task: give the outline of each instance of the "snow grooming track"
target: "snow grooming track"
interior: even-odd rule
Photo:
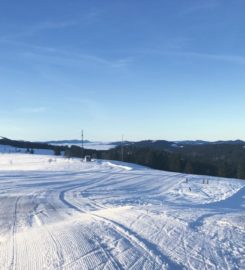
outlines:
[[[17,216],[17,208],[18,202],[20,199],[20,197],[17,197],[15,203],[13,219],[12,232],[12,257],[9,269],[15,269],[16,267],[16,255],[17,257],[16,250],[16,232]]]
[[[43,226],[42,226],[47,232],[50,237],[51,238],[56,250],[56,255],[58,260],[57,261],[54,266],[57,269],[62,269],[62,267],[64,263],[64,258],[62,250],[62,246],[59,242],[55,237],[53,233],[47,228],[49,227],[45,225],[41,217],[38,217],[40,220],[39,224],[43,224]]]
[[[132,244],[134,244],[137,249],[143,250],[143,253],[147,253],[147,258],[151,258],[153,264],[155,269],[169,269],[167,268],[178,270],[184,269],[184,267],[179,265],[172,261],[166,256],[163,255],[156,245],[143,238],[128,228],[118,223],[107,218],[105,218],[97,214],[93,211],[89,212],[82,210],[66,200],[65,197],[65,193],[81,187],[82,186],[76,185],[65,190],[61,192],[60,197],[63,203],[64,203],[69,207],[81,213],[86,213],[98,220],[108,224],[111,227],[124,238],[125,238]],[[118,264],[114,259],[113,262],[117,268],[121,269]],[[111,258],[105,250],[103,249],[107,256]]]
[[[154,265],[154,269],[172,269],[179,270],[184,269],[184,267],[179,265],[174,262],[173,262],[167,257],[163,255],[156,245],[143,238],[139,235],[123,225],[111,220],[107,218],[105,218],[96,214],[91,214],[95,217],[104,222],[108,224],[124,237],[138,248],[143,250],[146,254],[152,261]]]
[[[0,270],[41,270],[120,269],[138,270],[145,269],[191,269],[196,270],[211,269],[242,269],[245,264],[245,207],[244,203],[245,193],[245,181],[208,177],[210,183],[203,185],[203,176],[189,176],[182,174],[153,170],[131,164],[111,161],[98,161],[83,163],[77,159],[56,158],[54,162],[49,162],[50,156],[15,154],[0,154]],[[185,181],[188,176],[189,182]]]
[[[101,242],[99,238],[95,236],[93,239],[96,241],[99,247],[105,255],[107,259],[107,260],[104,265],[103,268],[104,270],[108,264],[111,264],[113,268],[118,269],[122,269],[122,265],[117,261],[116,261],[110,253],[110,252],[107,251],[105,247],[101,244]]]
[[[124,238],[126,238],[130,243],[134,243],[135,246],[147,254],[147,258],[151,258],[153,264],[155,269],[166,269],[170,266],[172,270],[173,268],[177,270],[180,269],[184,269],[173,262],[161,253],[155,245],[142,238],[138,235],[122,225],[113,221],[102,217],[97,215],[92,212],[88,212],[81,209],[76,206],[65,199],[65,194],[70,191],[74,191],[76,189],[81,188],[86,189],[92,186],[90,185],[73,185],[71,184],[68,188],[60,192],[59,199],[68,207],[81,213],[85,213],[90,215],[96,219],[108,224]],[[100,246],[108,258],[117,269],[122,269],[122,266],[119,266],[119,263],[103,248],[101,244]],[[48,231],[50,235],[56,246],[58,246],[52,234]],[[100,180],[96,182],[96,185],[104,181]],[[61,256],[61,262],[63,257]],[[99,243],[99,240],[96,241]]]

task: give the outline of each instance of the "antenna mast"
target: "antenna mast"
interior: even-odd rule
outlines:
[[[123,143],[124,139],[122,134],[121,148],[121,157],[122,163],[124,160],[124,152]]]

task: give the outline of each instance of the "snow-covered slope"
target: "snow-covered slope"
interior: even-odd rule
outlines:
[[[27,149],[25,148],[20,148],[7,145],[1,145],[0,143],[0,154],[7,153],[26,153],[27,151]],[[36,148],[32,149],[34,154],[43,155],[54,155],[54,151],[49,149],[34,149]]]
[[[46,156],[15,154],[0,154],[0,269],[22,269],[26,270],[45,269],[183,269],[244,269],[245,261],[245,181],[210,177],[194,176],[153,170],[135,165],[109,161],[82,162],[78,159],[68,159]]]

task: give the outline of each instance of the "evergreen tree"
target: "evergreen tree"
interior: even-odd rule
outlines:
[[[245,163],[240,163],[239,165],[238,163],[237,170],[237,178],[241,179],[245,179]]]
[[[193,169],[192,164],[189,160],[186,164],[184,171],[189,174],[192,174],[193,173]]]
[[[61,155],[61,152],[60,147],[59,149],[58,147],[54,149],[54,155],[59,156]]]

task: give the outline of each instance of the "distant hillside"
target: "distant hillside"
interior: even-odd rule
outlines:
[[[150,148],[156,150],[174,150],[177,145],[178,148],[178,145],[176,143],[164,140],[145,140],[143,141],[135,142],[130,144],[131,146],[139,148]]]
[[[48,152],[46,151],[47,154],[53,153],[51,154],[59,155],[63,154],[68,157],[82,157],[82,155],[90,155],[96,158],[100,158],[102,154],[98,151],[94,149],[86,149],[85,148],[83,152],[82,149],[79,145],[64,145],[52,144],[37,142],[24,141],[18,140],[14,140],[3,137],[1,137],[0,142],[0,146],[9,146],[13,148],[10,152],[17,152],[36,153],[40,153],[40,151],[36,151],[39,150],[49,150]],[[6,147],[2,148],[8,151],[7,147],[5,148]],[[18,150],[23,149],[23,152]],[[45,152],[43,151],[42,151],[44,154]]]
[[[65,151],[67,147],[63,146],[58,146],[52,145],[45,143],[35,142],[16,140],[12,140],[4,137],[0,137],[3,139],[0,139],[0,145],[9,146],[16,148],[25,149],[28,151],[26,152],[33,152],[33,148],[34,149],[51,150],[55,152],[53,153],[59,154],[62,152],[60,151]]]
[[[130,145],[124,146],[123,157],[124,161],[148,166],[152,168],[163,170],[196,174],[227,177],[245,179],[245,142],[236,142],[232,141],[224,142],[219,142],[203,144],[188,144],[176,143],[165,141],[143,141],[141,142],[137,142]],[[121,160],[122,155],[120,146],[105,153],[105,159]]]
[[[128,143],[133,146],[143,148],[141,147],[149,148],[157,150],[177,151],[178,151],[178,148],[183,148],[187,147],[192,146],[220,145],[241,145],[241,146],[245,145],[245,142],[240,140],[230,141],[221,141],[211,142],[199,140],[193,141],[175,141],[157,140],[143,140],[145,141],[134,142]]]
[[[181,148],[190,146],[209,145],[223,144],[238,145],[245,145],[245,142],[240,140],[231,141],[220,141],[212,142],[200,140],[192,140],[178,141],[156,140],[141,140],[143,141],[138,141],[134,142],[130,141],[123,141],[123,145],[126,146],[130,146],[129,145],[141,148],[144,147],[159,150],[176,151],[177,149],[175,148]],[[44,142],[44,143],[56,145],[76,145],[81,146],[82,143],[81,140],[74,139],[72,140],[58,140],[48,141]],[[107,143],[101,142],[95,142],[88,140],[84,140],[84,144],[99,144],[103,145],[104,144],[116,146],[121,146],[122,142],[120,141],[108,142]]]
[[[75,145],[80,144],[83,142],[80,140],[75,139],[73,140],[59,140],[47,141],[44,143],[51,144],[59,144],[61,145],[68,144],[72,145],[73,144]],[[88,140],[84,140],[84,143],[90,143],[90,141]]]

